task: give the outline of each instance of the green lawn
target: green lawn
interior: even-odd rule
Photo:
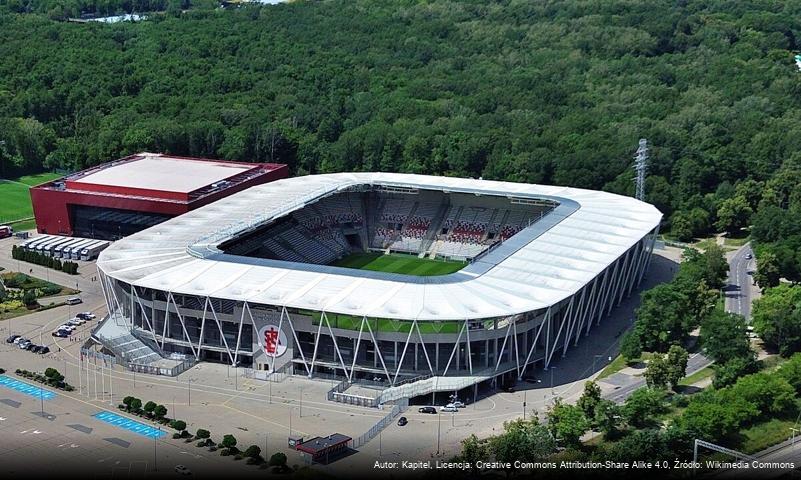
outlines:
[[[13,221],[31,217],[33,214],[29,191],[29,187],[43,183],[60,177],[60,175],[51,173],[43,173],[39,174],[26,176],[11,180],[0,179],[0,223],[8,223]]]
[[[349,268],[404,274],[419,276],[432,276],[449,274],[459,270],[465,266],[465,262],[456,262],[418,258],[417,256],[397,254],[355,253],[333,263],[331,265]]]
[[[714,375],[714,369],[711,367],[706,367],[680,380],[679,385],[688,386]]]

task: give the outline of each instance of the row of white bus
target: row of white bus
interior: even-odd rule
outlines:
[[[21,248],[56,258],[88,261],[97,258],[100,252],[110,245],[110,241],[70,237],[47,235],[41,235],[25,241],[20,246]]]

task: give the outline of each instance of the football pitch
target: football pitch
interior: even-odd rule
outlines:
[[[457,271],[467,265],[463,262],[435,260],[426,258],[422,259],[412,255],[396,254],[362,253],[354,253],[331,264],[337,266],[358,269],[422,276],[432,276],[449,274]]]
[[[0,223],[5,223],[25,218],[31,217],[33,214],[29,190],[30,186],[37,185],[53,179],[59,178],[59,174],[45,173],[26,176],[11,180],[0,179]]]

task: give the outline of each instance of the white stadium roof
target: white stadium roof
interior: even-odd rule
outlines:
[[[110,277],[138,286],[177,293],[371,317],[403,319],[444,320],[505,316],[549,307],[574,294],[660,224],[661,214],[655,207],[632,198],[604,192],[562,187],[469,179],[386,173],[343,173],[289,178],[250,188],[116,242],[99,256],[98,267]],[[271,221],[329,194],[363,184],[406,187],[508,197],[551,199],[560,203],[557,208],[460,271],[444,276],[420,277],[228,255],[215,246],[249,228]]]

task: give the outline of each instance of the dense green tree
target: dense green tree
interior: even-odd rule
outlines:
[[[656,354],[648,362],[644,375],[647,385],[651,388],[656,388],[660,389],[668,387],[668,385],[672,385],[671,382],[673,375],[673,369],[671,365],[667,363],[664,356],[660,354]]]
[[[593,381],[589,381],[585,383],[583,392],[576,404],[582,411],[587,419],[595,419],[595,411],[596,407],[601,400],[601,390],[597,383]]]
[[[594,410],[594,415],[593,422],[601,432],[603,432],[607,439],[614,439],[619,433],[618,425],[619,426],[621,416],[620,411],[620,407],[615,403],[609,400],[604,399],[597,404]]]
[[[654,418],[665,411],[666,406],[665,401],[665,391],[661,389],[649,388],[640,388],[631,394],[626,400],[622,408],[622,415],[628,424],[637,428],[644,428],[653,424]]]
[[[754,279],[757,285],[763,289],[778,286],[781,278],[779,263],[777,257],[772,251],[765,251],[757,257],[757,269],[754,275]]]
[[[620,346],[620,353],[627,363],[631,363],[639,360],[642,354],[642,350],[638,336],[633,331],[629,331],[621,337]]]
[[[702,322],[700,331],[705,355],[719,364],[726,363],[733,359],[745,357],[753,359],[754,353],[751,349],[748,334],[746,320],[742,315],[725,312],[718,309]]]
[[[669,349],[665,357],[666,376],[667,382],[673,390],[675,389],[681,379],[685,376],[689,355],[685,349],[677,345],[673,345]]]
[[[548,427],[554,437],[558,440],[563,441],[565,445],[574,448],[580,446],[580,437],[590,429],[590,422],[585,416],[581,408],[574,405],[563,403],[561,399],[557,399],[550,407],[548,413]]]
[[[754,301],[752,315],[754,329],[769,347],[775,348],[784,356],[789,356],[801,348],[801,286],[780,285],[774,288],[767,289],[761,298]]]
[[[720,388],[734,384],[740,378],[751,373],[755,373],[758,369],[758,365],[753,355],[749,356],[736,357],[729,360],[725,363],[717,363],[713,365],[714,372],[713,387]]]

